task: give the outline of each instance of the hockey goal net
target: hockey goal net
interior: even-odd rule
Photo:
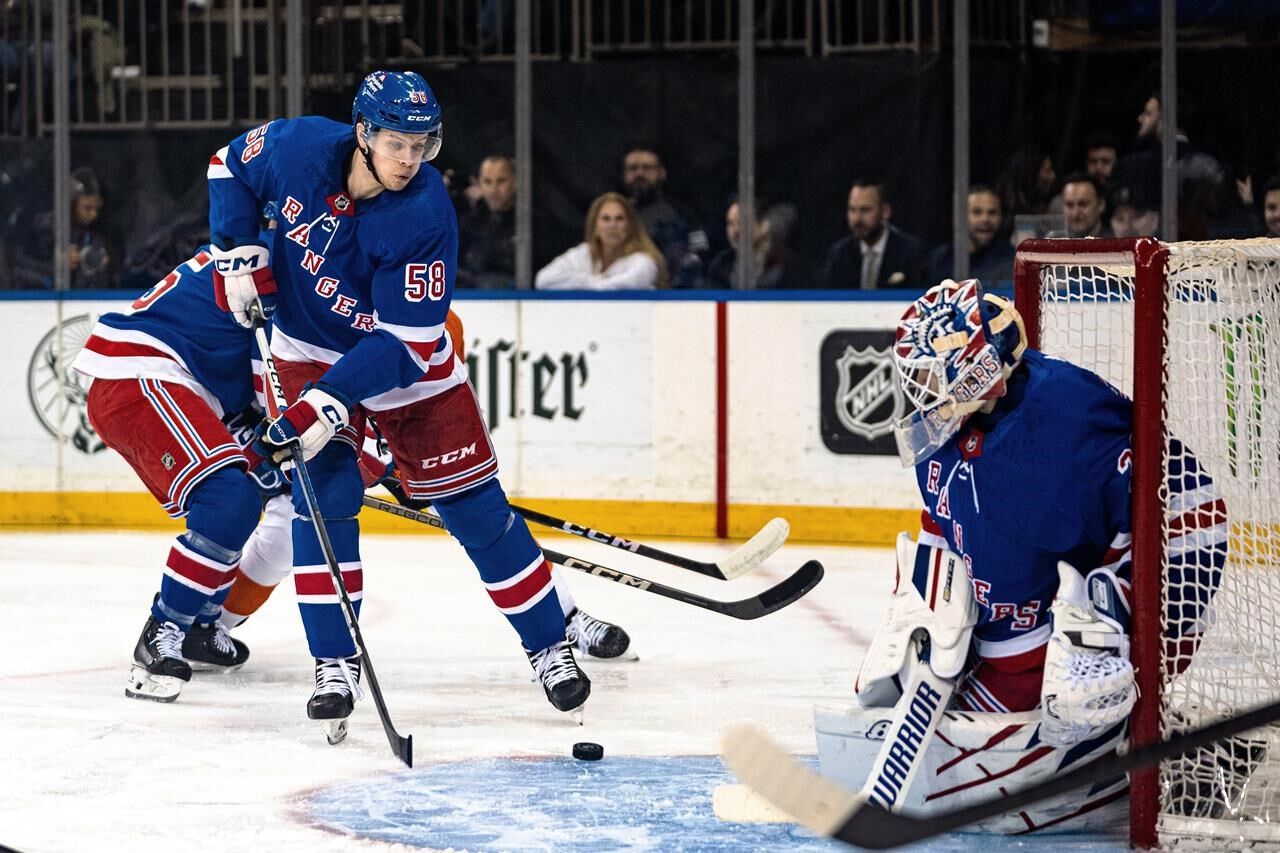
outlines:
[[[1134,742],[1145,743],[1280,698],[1280,239],[1167,244],[1143,239],[1033,240],[1019,246],[1015,296],[1034,348],[1091,369],[1134,398],[1133,542],[1133,657],[1142,694],[1131,725]],[[1230,846],[1280,839],[1280,728],[1272,726],[1131,776],[1131,841],[1144,848],[1206,838]],[[1187,510],[1198,501],[1168,486],[1191,465],[1211,477],[1222,502],[1191,520]]]

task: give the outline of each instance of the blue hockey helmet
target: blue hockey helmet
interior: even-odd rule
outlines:
[[[420,152],[420,160],[428,161],[437,156],[442,145],[442,110],[432,91],[420,74],[408,71],[402,72],[376,71],[365,77],[354,99],[352,109],[352,122],[363,141],[376,148],[373,142],[379,130],[392,130],[407,134],[426,134]]]
[[[958,282],[947,280],[926,292],[907,309],[897,327],[893,356],[900,387],[916,410],[894,425],[901,458],[912,465],[936,451],[959,429],[965,418],[1006,393],[1006,381],[1027,348],[1023,320],[1010,302],[996,295],[984,293],[976,278]]]

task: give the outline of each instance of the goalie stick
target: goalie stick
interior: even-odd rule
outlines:
[[[723,560],[712,562],[698,561],[624,538],[531,509],[512,504],[512,509],[526,520],[612,547],[623,549],[639,555],[721,580],[731,580],[749,572],[761,564],[784,544],[790,532],[789,524],[782,518],[771,519],[754,535]]]
[[[300,442],[294,442],[289,446],[297,482],[301,485],[308,510],[330,573],[339,597],[341,609],[368,678],[369,689],[392,751],[407,766],[412,768],[412,735],[404,737],[397,732],[391,719],[364,640],[323,518],[320,513],[318,501],[311,478],[305,464]],[[264,366],[265,397],[268,415],[273,419],[279,417],[285,398],[280,378],[265,333],[265,320],[260,306],[254,305],[253,326],[256,345]]]
[[[1156,764],[1218,741],[1280,720],[1280,702],[1275,702],[1198,729],[1173,735],[1168,740],[1142,746],[1127,753],[1108,755],[1052,779],[983,803],[947,812],[918,817],[903,813],[890,813],[869,802],[868,798],[810,770],[780,748],[755,726],[735,726],[724,733],[722,745],[725,761],[733,772],[775,806],[791,815],[817,833],[865,848],[886,849],[924,840],[1101,781]]]
[[[818,561],[810,560],[784,580],[754,596],[736,601],[722,601],[704,597],[688,591],[668,586],[595,563],[545,548],[541,549],[550,562],[614,582],[738,619],[749,620],[760,618],[794,603],[815,587],[824,575],[824,569]],[[443,521],[436,516],[366,495],[363,499],[364,506],[443,530],[447,529]]]

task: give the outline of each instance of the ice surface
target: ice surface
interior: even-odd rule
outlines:
[[[135,851],[163,846],[215,851],[356,851],[424,849],[661,850],[834,849],[798,827],[722,824],[710,814],[710,790],[730,779],[716,758],[720,730],[733,721],[755,721],[795,753],[813,754],[812,704],[850,698],[855,669],[887,598],[893,554],[886,550],[789,545],[756,572],[732,583],[716,581],[576,539],[548,539],[554,548],[715,597],[742,598],[776,582],[811,557],[823,561],[828,576],[805,600],[759,621],[741,622],[577,573],[568,574],[580,606],[629,630],[639,662],[584,662],[594,684],[582,728],[552,709],[535,683],[515,635],[489,601],[462,550],[449,539],[411,530],[405,536],[369,536],[363,546],[366,574],[362,626],[396,726],[414,737],[416,767],[408,771],[391,755],[371,701],[358,704],[347,742],[332,748],[303,711],[314,677],[289,582],[237,634],[253,652],[243,671],[229,675],[198,674],[172,706],[126,699],[123,690],[130,654],[160,576],[170,537],[156,533],[0,534],[0,633],[8,653],[0,680],[0,843],[24,851]],[[705,560],[728,554],[730,544],[663,542],[664,547]],[[604,744],[605,760],[589,765],[567,757],[580,739]],[[952,837],[928,849],[973,849],[973,838]],[[1044,845],[1040,842],[982,843],[992,850]],[[1053,849],[1099,849],[1058,838]]]

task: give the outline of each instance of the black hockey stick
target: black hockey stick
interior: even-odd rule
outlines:
[[[368,678],[368,685],[381,722],[393,752],[407,766],[412,767],[412,735],[404,737],[397,732],[391,719],[351,602],[319,505],[309,473],[306,467],[300,442],[295,442],[289,446],[297,481],[301,484],[308,510],[330,573],[339,596],[342,611]],[[277,418],[286,401],[277,369],[269,348],[264,327],[265,320],[260,312],[253,318],[255,339],[264,368],[267,410],[272,419]]]
[[[762,617],[792,604],[813,589],[823,577],[824,569],[818,561],[811,560],[786,579],[755,596],[740,600],[727,602],[708,598],[683,590],[671,587],[585,560],[542,548],[544,555],[553,563],[628,586],[738,619],[749,620]],[[363,499],[364,506],[444,530],[445,523],[437,516],[366,495]]]
[[[982,820],[1016,811],[1025,806],[1182,755],[1228,737],[1280,720],[1280,702],[1275,702],[1198,729],[1176,734],[1167,740],[1139,747],[1125,754],[1110,754],[1056,777],[998,798],[949,812],[918,816],[889,812],[869,802],[867,797],[817,774],[787,754],[756,727],[740,725],[727,731],[723,739],[723,753],[727,764],[737,776],[780,809],[817,833],[865,848],[886,849],[924,840]]]
[[[512,504],[512,509],[526,520],[612,547],[623,549],[639,555],[721,580],[730,580],[747,573],[761,564],[784,544],[790,529],[785,519],[775,518],[766,523],[759,531],[724,559],[716,562],[703,562],[669,552],[531,509]]]

